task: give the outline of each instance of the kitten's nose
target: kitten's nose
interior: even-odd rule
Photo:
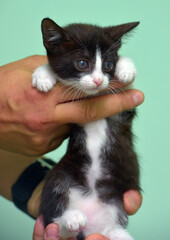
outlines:
[[[97,86],[98,87],[103,83],[103,79],[101,78],[96,78],[93,80],[94,82]]]

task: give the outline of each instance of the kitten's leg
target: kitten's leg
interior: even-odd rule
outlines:
[[[41,196],[40,208],[39,213],[43,216],[44,224],[45,227],[50,223],[54,222],[54,219],[60,219],[64,213],[68,209],[69,203],[69,193],[70,179],[67,175],[67,173],[62,170],[56,165],[53,170],[52,170],[47,174],[45,183]]]
[[[61,239],[65,240],[69,238],[76,238],[76,236],[86,228],[87,224],[87,218],[84,213],[77,209],[67,209],[63,214],[63,215],[58,218],[53,218],[53,222],[57,223],[59,226],[60,231],[60,235]]]
[[[32,86],[37,88],[39,90],[43,92],[47,92],[53,88],[53,87],[56,83],[56,77],[55,75],[50,68],[48,64],[46,65],[45,65],[38,67],[35,71],[32,76]]]
[[[107,220],[107,224],[104,225],[104,228],[101,233],[102,234],[107,237],[111,240],[134,240],[125,228],[126,228],[128,221],[126,212],[124,211],[124,207],[122,202],[118,200],[119,201],[115,201],[115,203],[109,206],[110,209],[109,214]],[[107,211],[108,213],[108,208]]]
[[[60,166],[58,164],[52,171],[51,170],[47,176],[46,182],[42,194],[40,208],[40,214],[43,215],[44,225],[46,226],[50,223],[54,222],[58,224],[60,231],[60,235],[63,240],[67,239],[71,237],[75,238],[77,234],[85,228],[87,224],[87,219],[85,215],[79,210],[72,206],[70,208],[70,192],[71,192],[70,188],[70,184],[72,184],[71,179],[66,171],[60,169]]]
[[[136,70],[134,65],[131,59],[124,57],[119,57],[119,59],[116,65],[115,74],[116,79],[121,82],[124,83],[129,83],[133,81],[136,75]]]

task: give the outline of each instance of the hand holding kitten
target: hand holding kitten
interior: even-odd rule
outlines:
[[[0,67],[0,82],[1,86],[0,91],[0,106],[1,110],[0,121],[0,145],[3,150],[34,156],[38,156],[57,148],[68,135],[69,133],[69,123],[83,123],[113,115],[121,111],[133,108],[141,104],[144,99],[143,93],[137,90],[129,90],[123,93],[116,95],[107,95],[75,102],[71,102],[63,103],[63,95],[66,90],[58,83],[56,85],[53,90],[46,94],[38,91],[31,86],[32,74],[37,67],[46,63],[46,57],[42,56],[32,56]],[[72,95],[70,93],[68,101],[72,99]]]

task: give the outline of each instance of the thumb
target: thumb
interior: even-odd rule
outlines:
[[[35,223],[33,235],[33,240],[43,240],[44,238],[44,227],[43,223],[42,216],[39,216],[36,221]]]
[[[104,236],[100,234],[96,233],[97,234],[91,234],[86,237],[85,240],[110,240]]]
[[[93,121],[117,114],[118,113],[125,110],[131,109],[141,104],[144,100],[144,95],[141,91],[133,89],[132,90],[128,90],[122,93],[117,94],[113,95],[106,95],[84,99],[80,101],[70,102],[60,104],[56,106],[55,113],[55,120],[59,123],[63,124],[64,123],[84,123],[88,122]]]

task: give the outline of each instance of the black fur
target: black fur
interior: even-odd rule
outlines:
[[[138,25],[138,23],[130,23],[115,27],[101,28],[96,26],[80,24],[76,24],[61,28],[49,19],[45,19],[42,23],[42,27],[44,42],[46,48],[50,66],[57,75],[63,79],[73,79],[78,82],[81,73],[75,69],[74,62],[78,59],[87,58],[91,65],[90,71],[92,71],[94,64],[94,58],[96,50],[96,46],[101,49],[102,58],[107,60],[111,59],[114,63],[114,67],[109,74],[110,79],[113,78],[116,64],[118,57],[117,52],[121,45],[121,37],[132,29]],[[116,201],[122,213],[119,217],[119,221],[122,226],[127,225],[127,218],[123,206],[123,193],[130,189],[140,190],[139,181],[139,167],[136,154],[133,149],[133,135],[131,131],[132,121],[135,115],[135,110],[130,110],[117,114],[117,116],[108,118],[107,121],[108,128],[107,137],[108,141],[103,148],[101,152],[102,166],[102,178],[96,181],[95,187],[101,201],[109,204]],[[86,179],[86,174],[91,163],[86,147],[84,130],[82,126],[73,125],[67,151],[64,157],[48,175],[46,181],[41,200],[40,212],[43,216],[45,226],[53,221],[53,219],[62,215],[67,208],[69,203],[69,187],[80,188],[86,194],[90,194],[91,190]]]

